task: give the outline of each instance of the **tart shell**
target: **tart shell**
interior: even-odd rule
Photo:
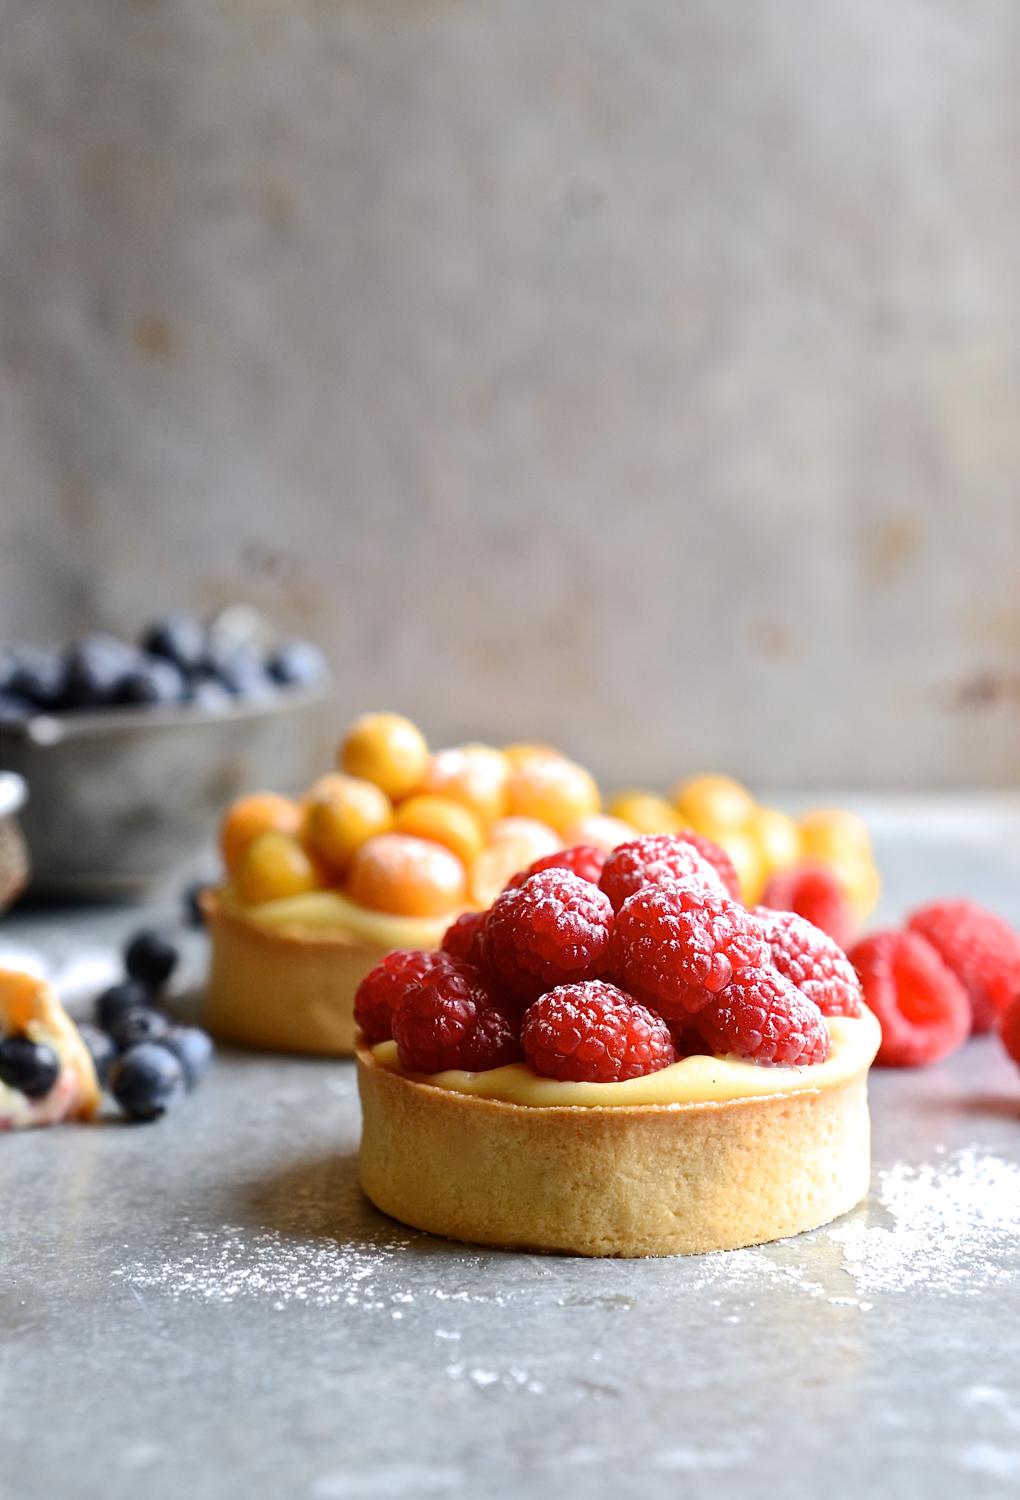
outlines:
[[[597,1256],[637,1257],[700,1253],[765,1243],[826,1223],[856,1205],[867,1192],[870,1172],[870,1132],[866,1088],[867,1069],[826,1087],[723,1102],[603,1107],[531,1107],[441,1089],[387,1069],[366,1049],[357,1052],[363,1123],[360,1166],[362,1187],[376,1208],[413,1227],[462,1241],[501,1247]]]

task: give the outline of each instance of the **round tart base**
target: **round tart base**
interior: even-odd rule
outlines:
[[[825,1088],[715,1102],[605,1107],[531,1107],[441,1089],[388,1070],[367,1050],[357,1051],[363,1120],[360,1166],[362,1187],[375,1206],[405,1224],[453,1239],[499,1247],[598,1256],[637,1257],[700,1253],[764,1243],[824,1224],[855,1206],[867,1192],[870,1172],[870,1130],[866,1090],[867,1068]]]

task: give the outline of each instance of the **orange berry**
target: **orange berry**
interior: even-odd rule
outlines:
[[[594,780],[586,769],[562,757],[553,755],[535,755],[526,759],[513,770],[508,787],[508,805],[510,815],[528,817],[547,824],[558,831],[580,818],[600,811],[601,799]]]
[[[301,822],[301,810],[291,799],[272,793],[255,793],[238,798],[229,808],[220,825],[220,845],[223,859],[228,875],[232,876],[251,845],[261,834],[271,831],[297,835]]]
[[[770,872],[783,870],[798,862],[802,858],[801,837],[797,825],[792,818],[778,809],[767,807],[757,807],[746,829],[756,842]]]
[[[355,851],[368,838],[393,827],[393,809],[388,797],[377,785],[364,779],[334,774],[321,779],[311,791],[305,805],[304,838],[310,852],[339,874],[346,870]]]
[[[470,744],[436,752],[431,756],[420,786],[420,791],[455,799],[465,806],[486,824],[504,815],[507,807],[507,787],[511,771],[510,762],[504,753],[486,745]]]
[[[530,759],[537,757],[551,756],[562,759],[561,753],[553,747],[538,742],[522,742],[505,746],[501,753],[505,755],[512,768],[516,769]]]
[[[417,728],[409,719],[391,713],[374,713],[364,715],[357,720],[341,745],[338,758],[341,769],[351,775],[371,781],[380,788],[395,802],[415,790],[424,774],[429,758],[427,743]]]
[[[845,891],[859,921],[864,921],[877,903],[881,893],[881,878],[872,860],[864,857],[847,857],[822,861],[832,872]]]
[[[722,828],[708,836],[720,845],[729,856],[737,872],[744,904],[750,907],[759,902],[769,875],[769,870],[759,846],[753,837],[744,829]]]
[[[564,844],[568,848],[577,845],[591,845],[608,853],[620,845],[631,841],[638,836],[639,829],[618,817],[601,814],[591,814],[572,823],[563,830],[562,836]]]
[[[464,865],[452,852],[436,843],[396,832],[375,835],[360,846],[352,859],[347,891],[351,900],[365,907],[397,915],[418,917],[446,915],[465,904],[467,881]]]
[[[270,830],[259,835],[249,846],[233,876],[233,884],[238,899],[243,905],[250,906],[302,894],[320,888],[324,883],[320,871],[295,837],[281,832]]]
[[[497,820],[489,829],[490,843],[470,866],[469,888],[471,900],[482,909],[490,906],[512,876],[538,859],[561,849],[564,843],[555,830],[548,825],[530,818],[512,816]]]
[[[608,805],[607,813],[630,824],[641,833],[651,834],[676,832],[683,824],[683,820],[675,808],[664,799],[652,793],[639,790],[632,790],[617,794]]]
[[[703,775],[678,784],[672,792],[672,802],[694,830],[718,841],[718,831],[725,829],[738,829],[744,827],[754,814],[756,804],[750,794],[742,785],[731,778],[720,775]]]
[[[481,852],[485,842],[484,832],[478,817],[465,806],[451,797],[425,794],[406,799],[397,810],[394,825],[396,831],[445,845],[467,865]]]
[[[870,861],[872,852],[869,832],[863,820],[849,810],[834,808],[820,808],[804,814],[799,821],[800,834],[805,858],[826,861],[837,859],[862,859]]]

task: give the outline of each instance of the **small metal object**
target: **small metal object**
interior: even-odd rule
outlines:
[[[0,913],[16,901],[28,884],[31,868],[28,849],[16,816],[27,801],[28,788],[24,778],[12,772],[0,772]]]

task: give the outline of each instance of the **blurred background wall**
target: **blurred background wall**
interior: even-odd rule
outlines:
[[[48,641],[97,624],[130,634],[159,609],[249,600],[328,649],[340,685],[330,730],[364,707],[396,707],[419,719],[432,740],[550,738],[592,766],[604,783],[667,783],[682,772],[726,768],[759,786],[1016,784],[1020,768],[1020,8],[1007,0],[402,0],[4,0],[0,8],[0,639]]]

